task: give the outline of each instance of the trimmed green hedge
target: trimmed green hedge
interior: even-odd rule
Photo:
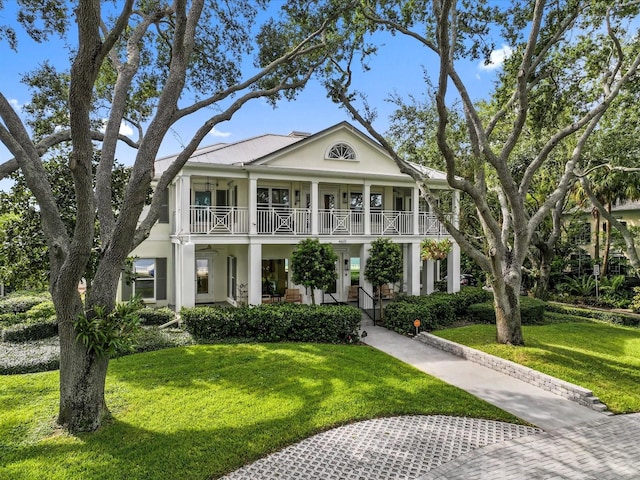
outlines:
[[[12,313],[14,314],[27,312],[32,308],[44,302],[50,301],[51,299],[50,295],[46,292],[39,292],[19,291],[11,294],[4,298],[0,299],[0,314]]]
[[[547,303],[537,299],[529,297],[520,297],[521,324],[526,325],[536,325],[544,323],[544,314],[547,307]],[[485,302],[469,306],[467,313],[469,320],[475,323],[491,323],[495,324],[496,320],[494,306],[493,302]]]
[[[421,322],[421,330],[430,330],[450,326],[456,322],[460,316],[465,316],[470,305],[492,299],[492,293],[477,287],[463,287],[460,292],[454,294],[442,293],[435,293],[425,296],[400,296],[397,301],[386,306],[384,313],[384,324],[386,328],[404,334],[411,334],[415,333],[414,321],[418,318]]]
[[[0,340],[6,342],[24,342],[46,338],[57,335],[58,331],[54,306],[49,294],[45,292],[34,292],[20,291],[0,300]]]
[[[571,305],[552,302],[547,305],[547,309],[548,311],[588,318],[597,320],[617,325],[640,327],[640,316],[629,315],[619,312],[582,308]]]
[[[21,323],[10,326],[2,330],[2,341],[7,342],[24,342],[48,338],[58,334],[58,326],[56,317],[53,316],[48,319],[41,319],[27,323]]]
[[[240,307],[236,308],[208,307],[182,308],[181,314],[186,330],[197,338],[216,341],[238,339],[262,342],[293,341],[298,342],[339,343],[350,343],[359,341],[359,328],[361,320],[361,313],[359,309],[349,306],[320,306],[292,304],[266,304],[253,307]]]

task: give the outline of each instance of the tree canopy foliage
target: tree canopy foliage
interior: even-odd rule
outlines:
[[[550,3],[543,0],[509,2],[437,0],[426,2],[396,0],[363,1],[358,9],[356,26],[352,30],[352,54],[336,60],[334,70],[326,82],[332,97],[343,104],[392,155],[401,169],[422,185],[428,202],[458,244],[487,274],[494,291],[498,342],[523,344],[519,304],[523,263],[539,227],[555,207],[561,205],[574,182],[587,141],[620,92],[635,81],[640,60],[640,39],[633,27],[640,5],[633,1],[565,0]],[[426,85],[434,84],[437,121],[435,136],[445,166],[449,185],[472,198],[484,234],[479,243],[446,219],[422,174],[404,161],[375,127],[375,111],[366,101],[367,85],[358,83],[353,74],[357,59],[376,53],[367,46],[381,29],[424,47],[425,58],[435,59],[438,68],[425,68]],[[485,108],[475,104],[458,68],[466,61],[491,61],[491,53],[501,42],[511,47],[513,54],[506,59],[491,103]],[[532,187],[553,159],[563,162],[548,194],[537,207],[528,202]],[[457,121],[451,107],[452,100],[458,100],[464,113],[464,149],[460,148],[461,137],[449,129]],[[497,210],[489,202],[493,193],[497,199]]]
[[[301,240],[292,254],[291,261],[292,280],[295,284],[299,284],[311,289],[312,303],[316,304],[315,293],[315,289],[326,291],[336,284],[337,277],[336,268],[337,255],[330,244],[322,243],[317,239],[309,239]]]
[[[217,2],[174,0],[106,2],[95,0],[81,0],[73,3],[32,0],[19,0],[17,23],[0,25],[0,40],[19,50],[17,28],[21,28],[35,41],[45,43],[52,36],[59,36],[69,48],[69,68],[55,68],[48,62],[23,77],[32,90],[32,100],[25,112],[16,111],[8,100],[10,92],[0,92],[0,140],[13,156],[0,164],[0,179],[19,169],[24,181],[36,200],[49,256],[49,284],[59,322],[61,352],[60,367],[61,398],[58,422],[73,431],[95,430],[108,412],[103,396],[108,358],[77,342],[74,327],[79,315],[91,319],[99,306],[106,315],[114,308],[118,281],[128,254],[147,237],[158,216],[168,185],[203,139],[219,123],[229,119],[249,101],[262,97],[273,103],[284,97],[292,99],[340,42],[330,25],[336,14],[329,5],[289,2],[269,9],[269,2],[248,0]],[[75,197],[73,230],[69,232],[43,161],[52,147],[67,141],[69,146],[68,167]],[[201,121],[174,162],[154,181],[154,163],[164,138],[179,121],[197,115]],[[123,143],[136,151],[118,210],[112,208],[117,147]],[[78,282],[86,274],[95,244],[100,245],[92,288],[83,302],[77,291]],[[126,136],[121,133],[121,125],[130,126],[135,135]],[[95,160],[96,145],[101,153]]]

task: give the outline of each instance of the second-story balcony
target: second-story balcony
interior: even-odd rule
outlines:
[[[319,210],[315,221],[310,208],[261,208],[256,211],[256,222],[255,235],[283,235],[306,236],[312,235],[315,231],[321,236],[377,235],[384,236],[420,235],[425,236],[445,236],[449,234],[433,213],[422,212],[418,213],[417,231],[415,231],[414,216],[413,212],[378,210],[369,214],[369,231],[367,232],[364,212],[348,209]],[[226,207],[190,206],[190,234],[217,235],[251,234],[248,207]],[[313,221],[317,222],[317,229],[313,228]]]

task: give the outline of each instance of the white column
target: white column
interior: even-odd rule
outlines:
[[[420,254],[420,242],[413,242],[407,245],[408,269],[405,275],[407,279],[407,288],[406,293],[409,295],[420,295],[420,265],[421,261]]]
[[[257,179],[253,178],[250,178],[249,181],[248,196],[249,196],[247,203],[248,209],[249,234],[253,235],[257,234]]]
[[[373,287],[370,282],[366,281],[364,273],[366,268],[366,264],[368,259],[371,246],[371,243],[366,243],[360,246],[360,267],[359,284],[369,295],[373,296]]]
[[[180,247],[181,252],[181,270],[178,288],[180,292],[181,307],[187,307],[187,308],[195,306],[195,281],[196,277],[195,264],[195,244],[189,241]]]
[[[176,216],[176,232],[186,233],[190,233],[190,216],[191,194],[190,186],[191,182],[189,175],[184,175],[178,178],[177,186],[176,203],[177,201]]]
[[[364,231],[364,235],[371,235],[371,217],[370,200],[370,196],[371,186],[369,182],[365,182],[363,189],[363,199]]]
[[[423,289],[425,294],[430,294],[434,292],[435,286],[434,288],[435,281],[436,263],[432,260],[426,260],[423,265]]]
[[[319,204],[318,181],[311,181],[311,193],[310,191],[311,199],[310,197],[311,204],[311,236],[317,236],[319,231],[319,214],[318,212],[319,208]]]
[[[247,253],[248,255],[248,305],[259,305],[262,301],[262,244],[249,244]]]
[[[454,242],[452,248],[447,257],[447,290],[449,293],[460,292],[460,248],[458,244]]]
[[[420,215],[419,208],[419,203],[420,195],[418,187],[414,187],[412,191],[412,203],[413,235],[419,235],[419,219]]]

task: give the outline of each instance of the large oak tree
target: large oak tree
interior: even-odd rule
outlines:
[[[222,2],[174,0],[103,2],[96,0],[81,0],[70,3],[26,0],[19,2],[19,24],[0,26],[0,38],[17,48],[15,28],[23,28],[35,41],[46,42],[51,35],[61,35],[71,47],[69,71],[57,71],[46,63],[26,81],[35,88],[29,117],[23,118],[9,103],[11,92],[0,92],[0,140],[13,155],[0,165],[0,179],[18,169],[39,204],[40,217],[49,252],[50,274],[49,282],[59,323],[60,341],[60,402],[58,422],[73,432],[96,430],[107,413],[104,391],[108,360],[103,345],[89,345],[76,341],[78,320],[113,311],[119,278],[129,252],[146,238],[157,220],[163,196],[168,185],[206,135],[217,124],[228,119],[251,99],[266,98],[273,102],[283,96],[292,98],[322,61],[333,35],[327,26],[333,14],[302,2],[286,2],[274,20],[265,11],[270,2],[245,0]],[[69,234],[42,162],[51,147],[61,142],[70,142],[69,166],[75,191],[75,226]],[[155,159],[165,136],[179,121],[197,114],[203,119],[176,159],[153,186]],[[117,143],[124,142],[135,149],[135,157],[120,209],[114,212],[111,200]],[[97,234],[98,222],[100,251],[91,288],[83,302],[76,287],[84,275]],[[119,133],[124,121],[134,128],[136,135],[129,139]],[[146,217],[140,218],[152,186],[154,191]],[[101,149],[96,168],[92,162],[96,145]]]
[[[353,54],[334,59],[333,74],[326,82],[332,97],[343,104],[392,155],[401,169],[414,178],[422,187],[431,207],[463,250],[487,273],[494,291],[498,342],[523,345],[519,300],[522,281],[522,266],[539,226],[553,208],[561,204],[571,186],[586,143],[601,118],[624,86],[635,80],[640,62],[640,39],[635,31],[627,31],[638,19],[638,1],[563,0],[551,2],[543,0],[506,2],[451,0],[414,1],[394,0],[368,0],[359,3],[353,22]],[[375,110],[366,102],[368,86],[353,75],[356,59],[377,53],[370,47],[381,29],[422,47],[424,52],[424,74],[434,86],[438,118],[436,140],[445,165],[449,185],[469,196],[473,201],[485,240],[480,246],[446,219],[422,174],[401,159],[375,128]],[[490,53],[503,43],[512,47],[513,53],[507,60],[489,115],[482,115],[474,101],[459,69],[470,62],[490,61]],[[526,202],[533,183],[560,146],[572,146],[548,196],[535,209],[527,208]],[[557,107],[563,111],[552,128],[548,126],[526,158],[514,162],[531,117]],[[459,101],[464,112],[466,126],[465,155],[460,158],[458,140],[449,134],[450,105],[453,100]],[[500,209],[492,209],[488,200],[495,192]],[[395,70],[399,78],[405,78],[400,64]],[[570,100],[569,115],[564,108]]]

